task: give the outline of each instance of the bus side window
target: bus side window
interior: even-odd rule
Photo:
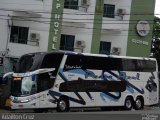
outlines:
[[[51,89],[49,88],[53,87],[57,73],[63,56],[63,54],[54,54],[50,53],[52,54],[47,54],[44,58],[42,62],[41,68],[43,69],[44,68],[55,68],[55,70],[54,71],[41,74],[38,75],[38,92],[40,92],[44,90]]]
[[[50,81],[49,83],[50,80],[49,75],[46,73],[42,73],[44,74],[39,74],[38,77],[38,92],[40,92],[51,88],[50,85],[51,87],[51,83],[49,86]],[[53,84],[52,83],[52,85],[53,85]]]
[[[89,56],[75,55],[71,55],[67,57],[67,60],[64,67],[64,70],[68,70],[75,67],[78,67],[85,70],[87,69],[96,70],[115,70],[119,71],[122,70],[122,60],[118,58],[111,58],[103,57]]]
[[[83,63],[83,59],[84,59],[82,55],[68,55],[64,68],[65,71],[72,69],[79,69],[77,68],[82,69],[84,68],[83,65],[84,67]]]
[[[156,71],[156,62],[154,61],[149,60],[151,61],[149,61],[145,60],[141,61],[143,62],[142,67],[144,68],[143,71],[146,72],[152,72]]]
[[[135,65],[135,69],[138,73],[139,72],[143,71],[142,62],[142,60],[133,60],[133,64]]]
[[[123,59],[122,63],[123,65],[122,64],[123,68],[123,71],[134,71],[135,70],[135,66],[132,61],[131,59]]]
[[[55,68],[55,70],[51,73],[55,76],[57,74],[60,64],[62,60],[63,54],[49,54],[45,56],[42,63],[41,68]]]

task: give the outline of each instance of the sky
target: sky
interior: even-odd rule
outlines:
[[[160,0],[156,0],[155,11],[155,15],[159,17],[160,17]]]

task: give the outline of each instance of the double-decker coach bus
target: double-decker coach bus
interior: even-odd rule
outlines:
[[[133,108],[137,110],[143,109],[144,105],[153,105],[158,103],[159,99],[159,87],[157,71],[157,64],[155,59],[151,58],[144,58],[104,55],[84,53],[64,52],[43,52],[39,53],[32,53],[23,55],[19,60],[17,65],[16,70],[12,75],[11,98],[11,109],[33,109],[36,111],[45,109],[56,108],[57,111],[64,112],[69,111],[70,108],[79,107],[98,107],[103,108],[110,106],[123,106],[126,110],[130,110]]]

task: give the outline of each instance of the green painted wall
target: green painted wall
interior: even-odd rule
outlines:
[[[128,41],[127,50],[127,54],[125,55],[130,56],[145,57],[149,57],[150,53],[151,46],[152,34],[153,25],[154,13],[155,4],[155,0],[132,0],[131,11],[130,21],[129,28]],[[139,36],[136,31],[136,25],[139,20],[145,20],[149,22],[150,26],[150,31],[148,35],[144,37]],[[149,43],[148,45],[138,44],[134,43],[133,40],[133,39],[138,40],[145,41]]]
[[[64,4],[64,0],[53,0],[52,3],[52,9],[51,13],[50,28],[49,34],[48,47],[48,51],[59,50],[60,44],[61,35],[62,21],[63,14]]]
[[[95,13],[94,20],[93,31],[92,40],[91,49],[91,53],[99,53],[100,44],[101,36],[102,21],[103,16],[103,12],[104,0],[96,0],[96,4]]]

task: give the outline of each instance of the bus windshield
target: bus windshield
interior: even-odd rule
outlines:
[[[22,80],[21,91],[22,95],[32,94],[37,92],[37,84],[36,80],[33,80],[31,76],[27,77],[24,77]]]
[[[12,89],[11,87],[12,91],[12,95],[17,96],[17,97],[20,96],[25,96],[33,94],[37,92],[37,79],[34,78],[36,77],[31,76],[20,78],[23,80],[13,80],[12,83]]]
[[[27,54],[22,56],[19,61],[16,67],[17,67],[12,80],[12,85],[11,89],[12,93],[10,93],[14,96],[26,96],[30,95],[50,89],[52,87],[53,87],[59,68],[60,64],[64,54],[58,53],[34,53],[32,54]]]
[[[39,69],[40,67],[41,62],[43,58],[43,53],[36,53],[32,54],[27,54],[22,56],[18,62],[16,68],[15,72],[18,73],[24,73],[33,71]]]

